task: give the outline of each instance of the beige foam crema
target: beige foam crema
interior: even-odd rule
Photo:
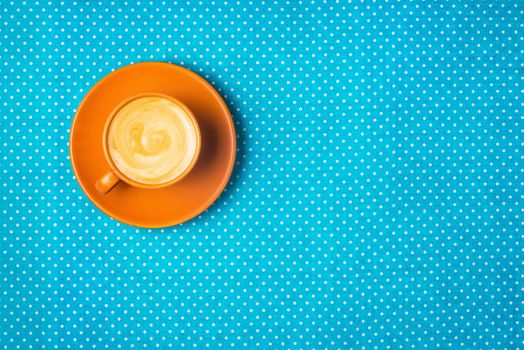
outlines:
[[[148,185],[155,185],[169,182],[180,176],[191,164],[198,149],[198,137],[196,127],[182,107],[167,99],[160,97],[143,97],[132,101],[119,110],[110,124],[107,137],[107,144],[109,153],[116,167],[131,180]]]

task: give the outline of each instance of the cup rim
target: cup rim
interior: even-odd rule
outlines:
[[[104,155],[112,173],[121,180],[134,187],[148,189],[153,189],[166,187],[175,183],[183,179],[193,168],[198,160],[201,148],[201,135],[199,126],[194,115],[188,107],[179,100],[171,96],[161,93],[153,92],[142,93],[136,94],[126,99],[114,108],[110,114],[106,122],[103,133],[103,147]],[[190,163],[183,172],[173,179],[167,182],[158,184],[147,184],[139,182],[130,178],[120,171],[115,164],[109,152],[107,140],[110,126],[115,117],[122,108],[133,101],[145,97],[158,97],[166,99],[172,102],[184,110],[184,111],[193,125],[196,133],[196,149]]]

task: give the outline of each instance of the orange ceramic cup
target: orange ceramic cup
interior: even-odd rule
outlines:
[[[173,184],[184,178],[191,170],[197,162],[201,147],[201,136],[197,121],[188,107],[176,99],[170,96],[158,93],[144,93],[133,96],[122,103],[113,110],[108,119],[104,129],[103,138],[103,144],[104,154],[109,168],[107,172],[99,178],[94,187],[102,194],[107,194],[121,181],[135,187],[147,189],[153,189],[165,187]],[[167,100],[179,107],[184,112],[184,116],[191,124],[196,137],[196,147],[189,164],[175,177],[166,182],[152,184],[150,183],[145,183],[132,179],[124,174],[115,164],[115,162],[111,156],[108,143],[109,132],[111,124],[120,111],[129,104],[134,101],[146,97],[155,97]]]

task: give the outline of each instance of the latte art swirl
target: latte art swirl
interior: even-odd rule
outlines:
[[[183,108],[171,101],[160,97],[144,97],[132,101],[119,110],[110,125],[107,139],[109,153],[116,167],[125,175],[132,180],[145,184],[154,185],[166,183],[176,178],[187,169],[190,165],[198,149],[197,142],[198,137],[196,127]]]
[[[171,140],[169,135],[167,131],[163,130],[152,132],[148,135],[144,135],[144,128],[143,124],[136,124],[130,127],[131,144],[130,144],[132,152],[150,156],[155,155],[168,150],[171,144]]]

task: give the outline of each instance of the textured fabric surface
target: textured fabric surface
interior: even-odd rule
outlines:
[[[514,349],[522,346],[522,254],[523,170],[522,154],[524,2],[520,1],[411,2],[275,1],[0,1],[0,349],[258,348],[263,349]],[[202,75],[222,94],[232,113],[238,135],[238,158],[231,181],[222,196],[204,214],[182,225],[162,230],[137,229],[110,219],[91,204],[75,180],[68,156],[69,127],[81,98],[101,77],[118,68],[141,60],[177,63]]]

